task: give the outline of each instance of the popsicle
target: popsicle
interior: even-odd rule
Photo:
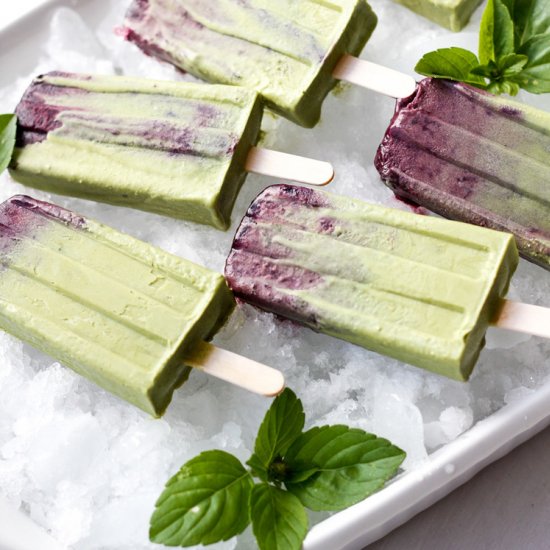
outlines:
[[[221,275],[57,206],[24,196],[15,196],[0,205],[0,328],[31,344],[116,395],[155,416],[161,415],[169,404],[173,391],[187,379],[191,366],[204,367],[205,371],[260,393],[272,394],[281,390],[284,382],[278,371],[243,358],[232,362],[232,355],[220,359],[227,362],[225,372],[218,356],[225,354],[206,342],[224,322],[234,306],[234,300]]]
[[[375,163],[384,181],[397,195],[449,218],[514,233],[521,254],[526,258],[550,270],[550,131],[550,114],[523,104],[491,94],[464,84],[434,79],[425,79],[419,83],[414,95],[397,103],[395,114],[376,155]]]
[[[18,117],[18,139],[11,165],[11,176],[27,185],[57,193],[132,207],[212,225],[221,229],[227,228],[233,203],[248,170],[322,184],[331,180],[334,172],[329,164],[255,147],[262,117],[262,106],[256,92],[239,87],[213,86],[190,83],[158,81],[116,76],[96,76],[53,72],[34,79],[15,111]]]
[[[467,380],[484,344],[485,333],[489,323],[507,317],[506,327],[532,331],[523,318],[523,328],[512,322],[519,312],[502,300],[518,262],[517,250],[511,235],[462,223],[400,211],[303,187],[280,185],[267,188],[252,204],[237,231],[225,268],[226,280],[237,297],[258,307],[299,322],[316,330],[458,380]],[[544,334],[550,338],[550,309],[515,304],[536,317],[533,325],[547,325]]]
[[[436,23],[453,31],[460,31],[468,22],[475,9],[479,6],[482,0],[393,0],[396,2],[431,20]]]
[[[214,0],[207,2],[196,0],[133,0],[127,12],[123,32],[128,41],[133,42],[147,54],[171,63],[185,71],[209,82],[246,86],[254,89],[263,96],[270,108],[302,126],[311,127],[318,122],[323,100],[340,78],[378,89],[396,97],[407,97],[414,89],[414,79],[354,57],[361,52],[376,26],[377,18],[366,0],[279,0],[275,2],[268,0]]]

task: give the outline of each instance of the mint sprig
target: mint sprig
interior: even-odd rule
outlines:
[[[17,119],[15,115],[11,114],[2,114],[0,117],[0,174],[6,169],[10,162],[15,144]]]
[[[415,67],[416,72],[425,76],[448,79],[467,83],[496,94],[507,93],[515,96],[521,88],[537,94],[550,92],[550,2],[546,0],[488,0],[480,25],[478,55],[461,48],[444,48],[425,54]]]
[[[207,451],[188,462],[168,482],[157,502],[150,524],[150,541],[167,545],[184,547],[199,544],[209,544],[228,539],[240,533],[251,523],[260,550],[300,550],[308,528],[308,518],[305,507],[315,510],[339,510],[358,502],[382,487],[387,480],[395,474],[406,454],[386,440],[361,430],[342,425],[316,427],[304,432],[305,416],[301,402],[288,387],[272,404],[259,428],[253,455],[247,462],[252,471],[247,470],[235,456],[223,451]],[[254,484],[253,477],[261,479]]]

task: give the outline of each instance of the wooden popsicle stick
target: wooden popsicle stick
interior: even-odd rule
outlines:
[[[405,98],[410,96],[416,89],[416,82],[414,78],[395,70],[346,54],[340,60],[333,72],[334,77],[395,98]]]
[[[550,338],[550,308],[543,307],[535,305],[526,304],[509,300],[502,300],[501,306],[491,322],[492,325],[501,328],[548,338]]]
[[[201,342],[195,349],[193,355],[185,358],[185,364],[202,371],[210,375],[252,392],[269,397],[275,396],[282,392],[285,386],[284,376],[280,371],[234,353],[217,347],[207,342]]]
[[[334,169],[330,163],[290,154],[257,147],[252,147],[251,151],[249,152],[245,166],[245,171],[269,176],[291,180],[302,183],[322,186],[331,182],[334,177]]]

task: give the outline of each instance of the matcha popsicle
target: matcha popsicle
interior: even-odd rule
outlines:
[[[431,20],[440,25],[454,31],[460,31],[468,22],[475,9],[479,6],[482,0],[393,0],[396,2]]]
[[[218,352],[205,342],[222,325],[234,306],[234,300],[222,276],[210,270],[182,259],[60,207],[24,196],[15,196],[0,205],[0,235],[2,266],[0,273],[0,328],[28,342],[111,392],[155,416],[161,415],[169,404],[173,391],[188,378],[190,367],[205,365],[205,371],[233,381],[231,373],[225,376],[221,367],[208,361],[217,359]],[[237,379],[239,384],[254,390],[254,381],[260,378],[261,392],[280,391],[282,382],[281,373],[262,365],[252,364],[242,357],[238,376],[249,376],[253,387]]]
[[[318,122],[323,100],[339,79],[347,79],[347,66],[353,62],[355,76],[362,72],[368,74],[349,80],[369,87],[371,65],[362,66],[363,71],[357,69],[358,60],[353,57],[359,55],[376,26],[377,18],[366,0],[333,0],[329,2],[317,0],[251,0],[244,2],[237,0],[134,0],[127,12],[124,30],[125,37],[150,55],[166,61],[206,81],[251,87],[263,96],[270,108],[302,126],[311,127]],[[385,88],[391,96],[407,97],[414,88],[414,80],[390,71],[389,81]],[[375,85],[379,85],[380,69],[374,76]]]
[[[523,104],[490,94],[467,85],[436,79],[425,79],[419,83],[414,95],[397,103],[395,114],[377,153],[375,162],[383,180],[397,195],[449,218],[509,232],[515,235],[520,253],[530,260],[550,270],[550,129],[550,114]]]
[[[10,169],[12,176],[24,184],[58,193],[151,211],[161,214],[208,224],[224,230],[228,225],[233,204],[247,171],[265,172],[265,156],[279,153],[256,148],[262,115],[262,104],[254,91],[238,87],[149,80],[116,76],[95,76],[52,72],[35,79],[25,93],[16,110],[18,121],[17,143]],[[287,155],[266,173],[313,183],[328,183],[333,174],[330,164]],[[286,156],[296,161],[287,167]]]
[[[502,300],[518,261],[517,250],[511,235],[456,222],[404,212],[297,186],[280,185],[267,188],[251,205],[237,232],[226,265],[225,274],[229,285],[237,297],[259,307],[304,324],[316,330],[351,342],[420,367],[460,380],[468,379],[483,345],[487,326],[502,315]],[[543,315],[548,327],[550,315],[546,308],[535,307],[530,314]]]

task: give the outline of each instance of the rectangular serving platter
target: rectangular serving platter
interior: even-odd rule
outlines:
[[[540,431],[550,424],[550,379],[540,388],[505,406],[485,419],[478,422],[455,440],[436,451],[412,471],[402,474],[385,488],[362,502],[332,516],[314,526],[310,531],[304,543],[304,550],[351,550],[360,549],[382,537],[443,497],[475,475],[479,471]],[[43,24],[55,7],[66,6],[73,8],[92,26],[100,22],[104,14],[105,0],[43,0],[40,4],[18,20],[0,30],[0,87],[4,87],[21,75],[28,74],[36,64],[40,49],[48,34],[48,26]],[[0,529],[6,532],[18,525],[5,522],[0,510]]]

